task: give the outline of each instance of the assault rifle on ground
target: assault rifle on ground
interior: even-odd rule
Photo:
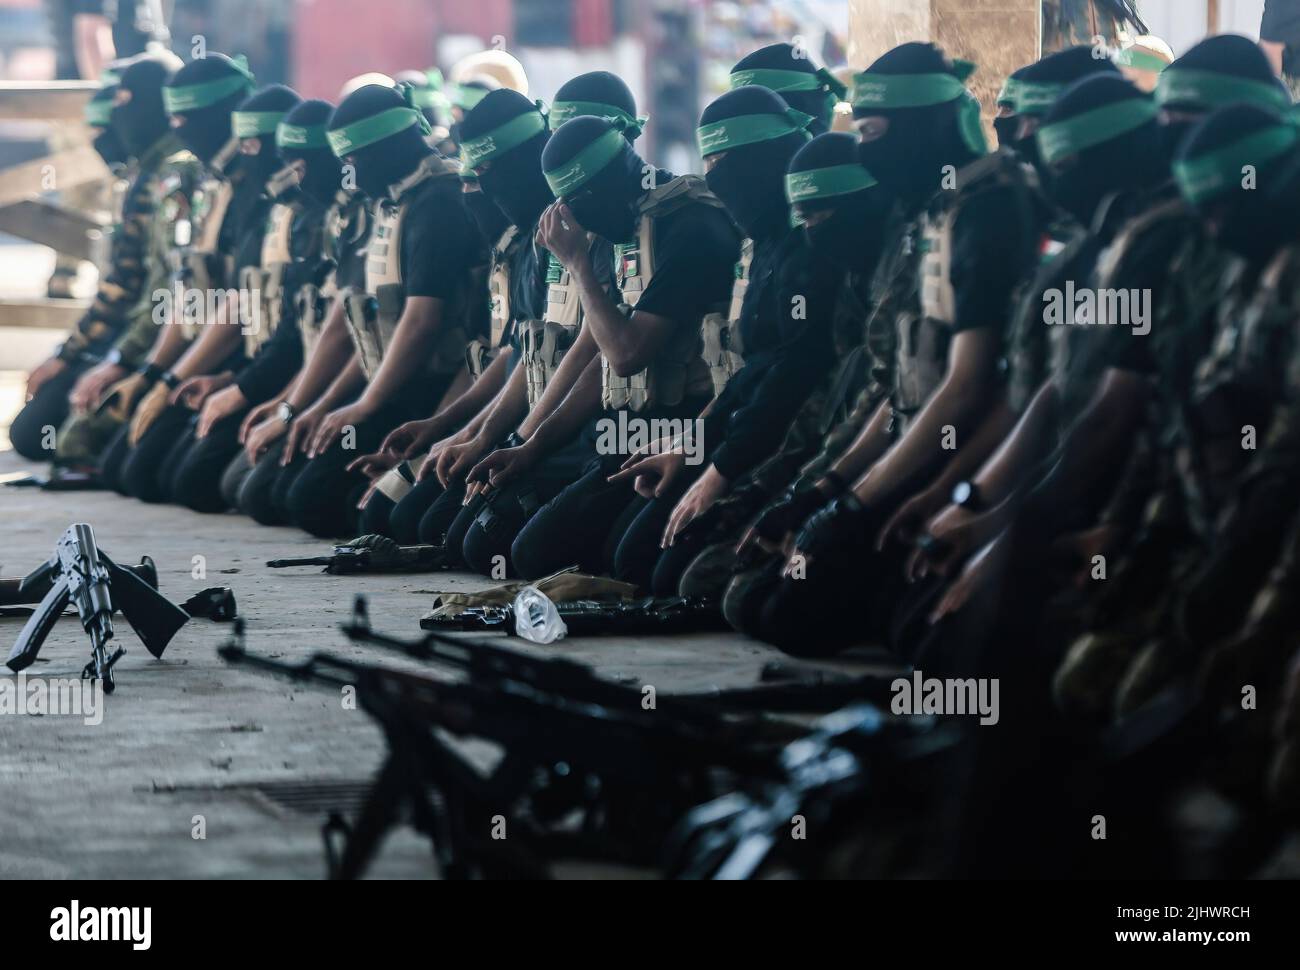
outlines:
[[[589,667],[560,657],[538,658],[520,651],[486,642],[456,638],[431,629],[421,639],[409,640],[375,632],[370,625],[365,597],[357,596],[352,621],[341,626],[345,636],[355,642],[373,644],[419,660],[468,671],[521,678],[547,689],[581,690],[581,696],[596,703],[640,707],[644,697],[643,687],[618,684],[596,676]],[[739,713],[826,712],[864,701],[888,705],[893,677],[876,674],[852,677],[828,671],[782,668],[780,681],[750,687],[709,689],[691,693],[658,695],[658,702],[674,706],[673,711],[689,709],[715,717],[724,712]],[[571,616],[557,603],[567,625]]]
[[[443,680],[317,653],[298,663],[287,663],[247,652],[240,621],[233,640],[218,650],[224,660],[338,690],[352,689],[358,705],[378,723],[388,742],[388,755],[354,825],[333,815],[323,831],[330,877],[348,879],[363,876],[387,830],[404,819],[431,839],[442,874],[448,877],[548,877],[555,861],[588,859],[643,867],[655,865],[668,832],[689,809],[728,791],[726,777],[778,776],[778,748],[762,725],[731,722],[702,712],[642,708],[625,702],[640,693],[597,679],[589,669],[520,657],[521,665],[506,669],[498,646],[496,658],[468,664],[464,679]],[[487,741],[502,754],[490,768],[450,739]],[[573,676],[573,690],[560,686],[566,670]]]
[[[190,619],[190,615],[157,592],[156,571],[147,559],[135,570],[118,566],[97,545],[90,525],[74,523],[58,541],[53,557],[20,581],[16,597],[41,598],[9,654],[7,665],[17,673],[34,663],[49,632],[70,603],[76,610],[83,628],[91,639],[92,657],[82,671],[82,677],[102,680],[106,694],[114,690],[113,667],[125,652],[121,647],[109,654],[114,634],[112,614],[119,609],[154,658],[160,658],[175,633]]]
[[[720,631],[729,629],[715,600],[675,596],[622,601],[578,600],[555,602],[555,607],[570,636],[621,635],[662,635]],[[516,635],[516,618],[512,605],[470,607],[451,617],[426,617],[421,620],[421,628],[432,631],[499,631]]]
[[[348,575],[364,573],[408,573],[441,571],[450,567],[444,547],[431,545],[401,546],[389,538],[376,535],[367,535],[334,547],[331,556],[273,560],[266,563],[269,568],[284,568],[302,566],[325,566],[324,573],[338,575]]]

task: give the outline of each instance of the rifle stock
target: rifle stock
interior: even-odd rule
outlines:
[[[190,618],[188,614],[161,594],[137,574],[116,564],[101,552],[101,556],[109,568],[111,593],[114,602],[149,652],[156,658],[160,658],[173,637]]]

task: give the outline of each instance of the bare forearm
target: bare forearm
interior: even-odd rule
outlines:
[[[583,327],[573,345],[565,354],[541,397],[519,427],[519,434],[526,439],[532,436],[540,425],[545,420],[560,406],[598,352],[595,341],[588,329]]]
[[[344,320],[342,304],[338,303],[333,310],[289,399],[290,403],[300,410],[312,404],[348,366],[354,354],[354,348]]]
[[[174,374],[182,380],[191,377],[210,373],[230,356],[240,342],[242,335],[239,327],[218,322],[217,325],[207,328],[172,368]]]
[[[343,371],[332,381],[316,403],[321,407],[328,410],[340,405],[352,398],[365,382],[365,376],[358,360],[354,357],[345,367]],[[307,404],[314,403],[308,400]]]
[[[147,362],[165,370],[171,367],[182,355],[189,345],[180,326],[164,326],[161,334],[147,358]]]
[[[527,439],[543,452],[548,453],[562,447],[574,438],[584,426],[600,409],[602,383],[600,359],[594,356],[561,404]]]
[[[900,440],[869,468],[854,488],[860,501],[866,504],[883,500],[940,463],[947,453],[943,448],[949,430],[960,435],[968,430],[987,397],[968,383],[949,379],[938,389]]]
[[[890,405],[887,400],[881,403],[845,453],[831,465],[829,470],[844,481],[854,481],[859,477],[888,449],[890,438],[887,431],[891,417]]]
[[[485,418],[478,430],[476,436],[492,444],[503,439],[508,433],[516,428],[527,413],[527,375],[525,367],[516,367],[513,373],[486,413]]]
[[[1011,432],[975,477],[975,481],[986,501],[999,502],[1010,496],[1045,455],[1048,448],[1049,434],[1059,400],[1055,385],[1048,381],[1038,392]]]
[[[583,312],[584,327],[589,328],[599,351],[607,357],[619,372],[634,371],[644,355],[644,346],[637,329],[621,311],[602,285],[589,258],[584,258],[573,271],[573,277],[578,285]]]
[[[414,300],[408,300],[407,311],[397,325],[392,343],[386,350],[379,368],[371,380],[362,396],[361,403],[367,412],[374,413],[395,397],[429,362],[442,325],[442,300],[419,298],[427,307],[413,308]]]

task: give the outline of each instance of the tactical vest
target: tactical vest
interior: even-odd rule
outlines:
[[[459,179],[459,164],[432,154],[409,176],[390,190],[391,198],[377,202],[372,210],[373,222],[366,257],[364,293],[352,291],[346,295],[347,322],[363,372],[369,381],[377,373],[404,311],[406,301],[401,262],[404,220],[419,189],[439,179]],[[464,326],[467,307],[448,305],[443,312],[444,323],[427,369],[433,374],[444,374],[455,371],[463,364],[468,339]]]
[[[709,368],[715,395],[720,394],[727,383],[744,365],[743,350],[739,321],[743,304],[749,285],[754,246],[752,238],[742,241],[741,258],[736,265],[731,303],[727,314],[711,313],[704,317],[702,328],[703,357]]]
[[[1299,268],[1300,253],[1290,246],[1275,256],[1256,283],[1243,261],[1234,259],[1223,275],[1218,300],[1215,335],[1210,350],[1199,360],[1177,431],[1176,466],[1187,500],[1190,523],[1205,538],[1212,536],[1215,523],[1247,467],[1263,451],[1276,413],[1291,397],[1286,368],[1294,353],[1296,308],[1292,298]],[[1253,428],[1255,449],[1244,447],[1244,436]]]
[[[628,377],[619,377],[602,354],[602,405],[607,410],[629,409],[638,413],[648,408],[673,407],[689,397],[709,395],[712,390],[712,379],[702,355],[701,327],[681,326],[666,342],[653,362],[645,369]],[[709,192],[703,178],[687,174],[647,193],[639,205],[639,220],[634,241],[614,246],[614,281],[620,295],[620,311],[630,318],[655,272],[655,228],[657,220],[692,202],[723,208],[722,203]]]
[[[244,325],[244,348],[247,358],[252,359],[281,323],[284,305],[286,275],[293,265],[291,242],[293,223],[302,206],[277,202],[269,212],[267,229],[263,237],[259,265],[244,267],[241,271],[240,288],[246,294],[258,293],[257,307],[260,317],[252,326]]]
[[[511,265],[518,248],[529,241],[520,237],[518,228],[512,225],[503,233],[492,249],[488,273],[489,309],[489,332],[486,338],[476,337],[469,341],[466,352],[466,361],[470,374],[476,378],[482,374],[508,339],[511,325]]]
[[[192,216],[197,225],[190,228],[193,236],[189,250],[182,256],[187,286],[208,293],[214,290],[227,288],[234,273],[235,256],[220,251],[220,236],[233,199],[234,187],[229,182],[211,176],[199,186],[192,209]],[[197,322],[185,321],[182,326],[186,340],[192,340],[198,335]]]
[[[530,410],[536,406],[556,372],[564,355],[576,340],[582,324],[583,314],[578,289],[568,269],[553,255],[548,254],[546,310],[544,320],[528,320],[521,325],[521,344],[526,375],[528,400]]]
[[[938,388],[947,372],[948,354],[956,316],[955,293],[952,282],[953,230],[964,205],[977,194],[1007,185],[1025,192],[1023,213],[1009,212],[1007,218],[1023,218],[1030,206],[1027,189],[1019,164],[1001,153],[991,153],[957,171],[955,191],[940,191],[918,220],[909,236],[920,252],[905,258],[904,266],[885,264],[885,270],[896,274],[891,287],[899,287],[896,318],[897,359],[893,397],[895,430],[901,434]],[[912,302],[914,292],[919,298],[919,306]],[[1012,259],[1018,255],[1007,253],[1005,258]]]

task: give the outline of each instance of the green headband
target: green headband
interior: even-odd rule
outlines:
[[[230,64],[236,73],[209,81],[183,86],[164,86],[163,91],[164,106],[169,114],[174,114],[196,110],[215,104],[230,96],[254,88],[255,80],[241,56],[231,59]]]
[[[1015,109],[1018,91],[1021,84],[1019,80],[1008,77],[1005,81],[996,99],[996,104],[1001,105],[1010,105],[1014,111]]]
[[[325,124],[309,126],[299,126],[281,122],[276,129],[276,144],[278,148],[301,149],[321,149],[330,147]]]
[[[704,156],[778,138],[790,134],[803,134],[806,140],[811,137],[806,129],[814,119],[810,116],[791,109],[782,114],[772,113],[737,116],[697,127],[697,140],[700,152]]]
[[[234,111],[232,115],[232,127],[233,133],[238,139],[251,138],[274,133],[287,112],[281,111],[250,112],[245,111]]]
[[[550,126],[553,131],[576,116],[593,116],[612,121],[618,119],[624,123],[626,131],[634,131],[636,136],[640,135],[649,119],[646,117],[636,118],[617,106],[601,102],[558,100],[551,105],[549,114]]]
[[[462,148],[465,165],[475,168],[510,151],[539,134],[547,130],[547,119],[538,111],[526,111],[490,132],[464,142]]]
[[[1180,67],[1175,64],[1161,73],[1155,92],[1156,105],[1163,107],[1170,104],[1189,103],[1209,109],[1244,101],[1287,111],[1291,105],[1290,97],[1279,84],[1248,79],[1222,73]]]
[[[1184,197],[1189,203],[1200,204],[1227,191],[1234,185],[1240,185],[1244,167],[1264,164],[1293,149],[1300,138],[1300,131],[1292,124],[1286,123],[1264,129],[1205,155],[1176,162],[1173,167],[1175,178]]]
[[[327,132],[328,142],[335,155],[341,158],[352,151],[367,147],[379,141],[397,134],[413,126],[426,126],[427,122],[421,112],[411,107],[392,107],[372,116],[360,119],[353,123]]]
[[[111,87],[120,83],[121,75],[120,71],[105,69],[101,74],[99,80],[102,87]]]
[[[1102,106],[1039,128],[1036,134],[1040,153],[1044,161],[1050,164],[1070,155],[1113,139],[1137,128],[1155,118],[1158,109],[1149,98],[1133,98]]]
[[[628,144],[622,133],[615,127],[603,133],[575,155],[571,160],[556,169],[547,170],[544,174],[553,194],[558,198],[568,198],[589,181],[626,150]]]
[[[780,69],[757,69],[734,71],[729,78],[731,90],[751,85],[764,87],[777,93],[788,92],[815,91],[824,88],[835,96],[837,100],[842,100],[848,91],[845,85],[826,69],[822,68],[815,72]]]
[[[1161,73],[1169,66],[1169,62],[1149,51],[1138,47],[1130,47],[1121,50],[1115,54],[1113,61],[1118,66],[1148,71],[1156,73]]]
[[[1060,82],[1040,82],[1017,80],[1014,87],[1015,99],[1015,110],[1017,114],[1042,115],[1048,112],[1067,85]]]
[[[884,109],[925,107],[945,103],[956,99],[966,92],[965,81],[975,69],[975,65],[966,61],[954,61],[955,73],[939,72],[919,74],[893,74],[875,73],[869,70],[855,75],[851,100],[855,109],[868,108]]]
[[[462,84],[450,84],[448,88],[449,97],[452,104],[466,111],[472,109],[490,92],[486,89],[475,86]]]
[[[857,164],[843,164],[818,169],[789,173],[785,180],[787,202],[791,204],[846,195],[864,190],[879,183],[865,168]]]
[[[442,91],[432,87],[417,87],[412,90],[411,99],[414,107],[436,109],[450,106],[450,102]]]
[[[88,125],[95,127],[106,127],[110,125],[113,106],[112,100],[104,98],[96,98],[87,102],[84,115],[85,121]]]

